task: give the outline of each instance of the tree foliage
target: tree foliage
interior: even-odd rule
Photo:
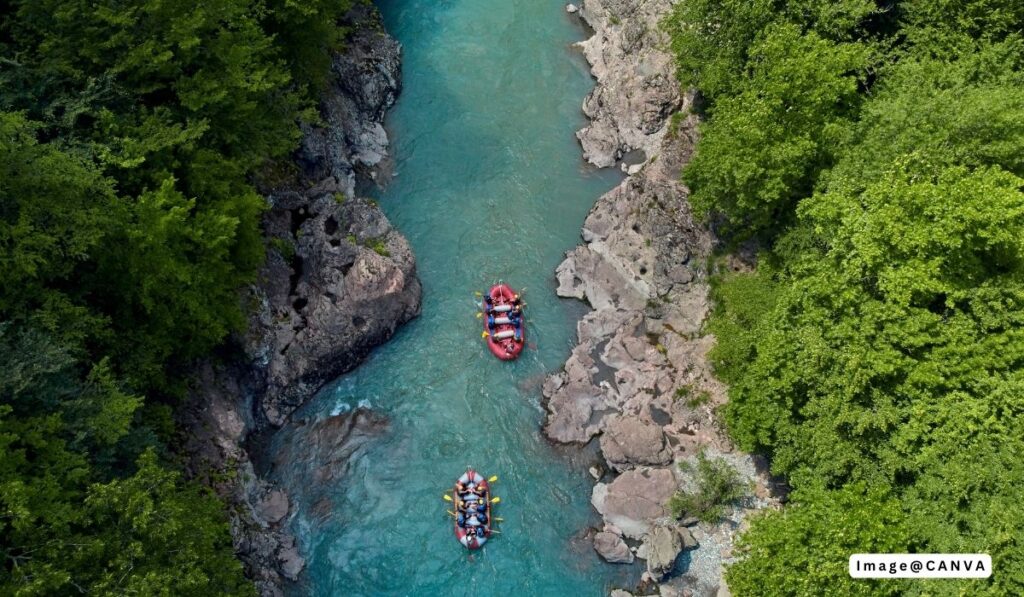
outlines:
[[[695,84],[709,97],[708,119],[694,159],[684,174],[699,208],[720,214],[738,229],[754,230],[766,241],[755,272],[724,275],[713,287],[718,305],[709,325],[719,341],[712,355],[719,375],[731,385],[725,416],[731,435],[746,449],[769,453],[774,471],[786,475],[795,490],[785,510],[761,517],[742,538],[747,557],[728,571],[729,586],[738,594],[795,595],[842,594],[1021,594],[1024,590],[1024,512],[1016,499],[1024,471],[1020,458],[1024,445],[1024,162],[1023,13],[1018,3],[997,0],[904,1],[883,7],[844,2],[817,11],[802,2],[728,3],[720,14],[700,2],[678,5],[670,25],[685,82]],[[986,581],[939,581],[925,585],[853,581],[845,571],[848,555],[863,552],[981,552],[993,555],[995,573]],[[762,45],[788,28],[788,42],[769,55]],[[700,47],[707,66],[682,53]],[[773,113],[762,108],[773,99],[783,107]]]
[[[678,491],[671,498],[668,505],[674,517],[694,516],[704,522],[715,523],[726,514],[728,508],[747,494],[747,487],[735,467],[722,458],[708,458],[704,452],[698,452],[695,467],[687,462],[681,462],[679,468],[685,472],[695,473],[694,480],[696,487],[691,491]]]
[[[124,594],[169,595],[251,594],[232,554],[223,507],[206,492],[181,479],[167,464],[167,423],[178,393],[181,365],[208,352],[245,321],[236,290],[254,277],[264,252],[259,225],[265,202],[251,182],[269,163],[287,157],[299,141],[300,123],[309,120],[328,71],[331,52],[342,46],[345,30],[338,21],[351,6],[348,0],[215,0],[211,1],[17,0],[0,3],[0,369],[0,508],[1,594]]]

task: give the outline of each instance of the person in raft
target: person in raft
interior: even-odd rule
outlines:
[[[460,527],[464,527],[468,524],[471,524],[472,517],[475,516],[476,509],[471,502],[464,500],[460,503],[457,519]]]
[[[519,307],[513,307],[509,314],[509,318],[514,328],[515,333],[514,338],[516,342],[522,342],[522,313]]]
[[[458,497],[457,516],[458,527],[470,529],[471,533],[474,526],[478,529],[477,535],[481,536],[482,526],[487,524],[487,505],[483,499],[484,491],[474,484],[457,482],[456,487],[456,493]]]

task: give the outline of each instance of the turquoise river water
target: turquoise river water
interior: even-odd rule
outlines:
[[[318,487],[312,480],[317,463],[303,463],[271,473],[295,498],[299,514],[291,520],[309,567],[300,593],[322,595],[607,595],[611,588],[635,583],[639,568],[605,565],[580,533],[599,522],[589,503],[592,485],[580,450],[553,447],[542,438],[541,383],[545,374],[559,368],[569,353],[584,305],[555,297],[553,269],[578,241],[580,224],[597,198],[620,180],[616,172],[595,170],[584,163],[573,132],[586,124],[579,105],[593,85],[587,65],[572,43],[586,37],[582,26],[565,12],[562,0],[380,0],[387,28],[404,45],[404,90],[388,121],[397,177],[377,195],[383,209],[413,245],[424,290],[423,313],[357,369],[328,386],[297,417],[323,417],[366,405],[390,418],[388,430],[358,450],[336,486]],[[501,480],[495,485],[501,533],[472,555],[454,539],[442,495],[468,464]],[[484,347],[473,294],[501,278],[526,292],[529,348],[513,363],[498,362]],[[278,444],[300,441],[286,427],[274,440]],[[312,506],[327,494],[330,511]]]

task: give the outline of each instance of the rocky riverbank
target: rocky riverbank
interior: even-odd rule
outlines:
[[[260,477],[256,466],[262,442],[327,381],[355,367],[372,348],[388,340],[398,326],[419,314],[421,290],[414,257],[404,237],[394,229],[373,202],[355,197],[357,176],[376,179],[389,142],[381,122],[400,90],[401,46],[385,33],[379,14],[370,4],[359,4],[346,19],[352,31],[343,52],[334,56],[330,81],[320,106],[321,125],[307,127],[292,170],[288,169],[277,183],[266,183],[268,209],[263,220],[269,255],[257,281],[242,297],[251,314],[247,332],[233,339],[223,356],[198,364],[188,405],[181,411],[189,473],[208,482],[229,504],[235,548],[262,595],[282,595],[285,579],[295,581],[305,564],[286,525],[292,510],[288,494]],[[320,449],[337,455],[387,423],[358,411],[325,420],[308,431]]]
[[[600,167],[619,166],[630,175],[597,202],[581,228],[584,244],[569,252],[557,271],[558,295],[587,300],[593,309],[578,325],[578,342],[562,371],[547,378],[543,390],[548,411],[544,432],[554,441],[583,444],[597,437],[604,462],[590,469],[597,481],[591,502],[604,518],[605,526],[595,537],[595,549],[609,562],[630,563],[637,557],[647,560],[642,593],[657,589],[663,595],[728,593],[722,581],[723,565],[731,560],[733,539],[751,510],[775,505],[763,462],[734,450],[715,413],[727,398],[724,386],[714,378],[707,355],[715,339],[702,331],[710,306],[707,268],[714,241],[709,231],[693,218],[679,173],[695,147],[697,118],[689,112],[694,96],[681,93],[659,22],[671,9],[671,0],[590,0],[567,10],[593,27],[594,35],[580,45],[598,83],[582,107],[592,122],[578,133],[586,160]],[[674,492],[693,487],[692,474],[682,472],[678,463],[693,463],[698,453],[727,461],[750,487],[749,496],[715,524],[673,519],[666,504]]]

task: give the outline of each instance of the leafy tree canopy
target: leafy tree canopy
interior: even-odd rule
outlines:
[[[15,0],[0,3],[0,370],[0,547],[0,593],[25,595],[74,593],[168,595],[252,594],[234,557],[222,505],[168,466],[167,424],[179,390],[182,365],[208,352],[245,321],[236,290],[253,279],[264,255],[259,221],[265,202],[251,181],[270,163],[287,157],[299,141],[300,123],[315,118],[315,104],[329,71],[330,53],[343,45],[345,30],[338,22],[351,6],[349,0],[148,0],[128,3],[112,0]]]
[[[712,355],[719,375],[731,385],[725,418],[732,435],[746,449],[766,452],[796,490],[784,511],[762,516],[742,538],[747,557],[727,572],[734,593],[767,595],[1018,594],[1024,592],[1024,550],[1019,542],[1024,516],[1017,496],[1022,478],[1024,386],[1024,88],[1022,76],[1024,14],[1019,3],[998,0],[904,1],[885,5],[853,2],[813,6],[800,2],[726,3],[721,11],[703,2],[678,4],[668,23],[684,83],[696,85],[709,100],[697,153],[683,174],[697,208],[727,220],[734,234],[759,236],[764,249],[755,272],[724,275],[713,286],[718,305],[709,325],[719,342]],[[992,554],[996,571],[988,581],[939,581],[927,584],[853,582],[846,573],[846,558],[857,552],[984,552]]]

